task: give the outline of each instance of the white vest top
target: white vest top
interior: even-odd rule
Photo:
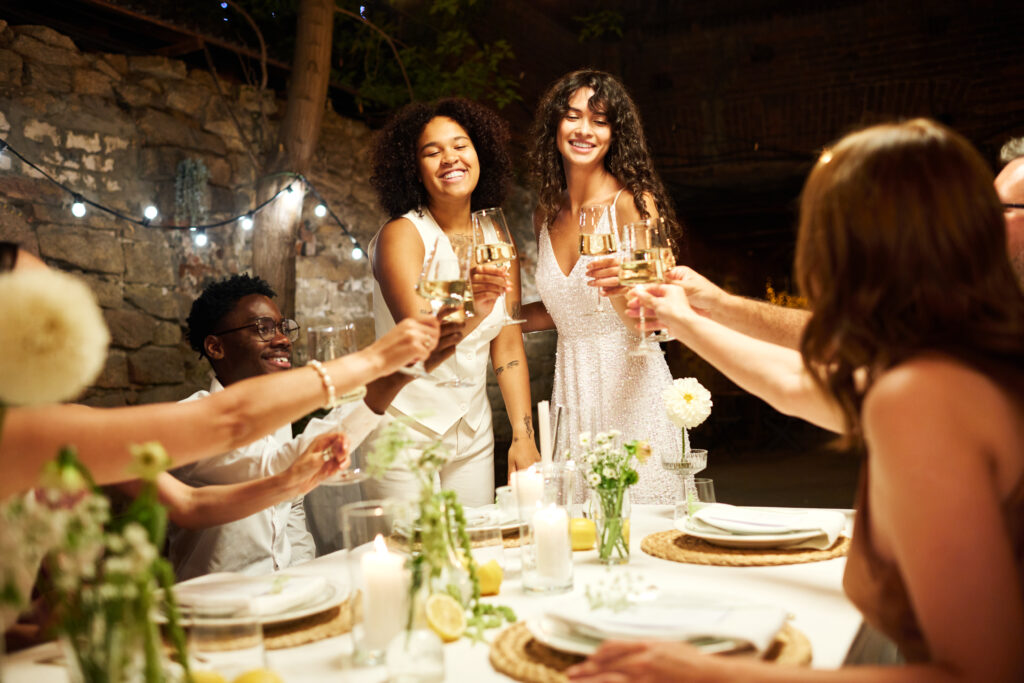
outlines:
[[[456,387],[440,387],[428,380],[415,379],[403,388],[392,403],[388,412],[408,416],[439,435],[444,434],[462,418],[476,432],[485,421],[490,429],[490,406],[486,390],[487,370],[490,343],[501,330],[504,319],[504,294],[495,303],[491,313],[457,345],[455,353],[430,373],[442,381],[459,377],[467,384]],[[424,262],[436,239],[440,253],[455,256],[449,240],[428,210],[423,207],[406,213],[403,217],[411,221],[416,228],[424,244]],[[379,284],[375,278],[373,289],[373,306],[377,339],[395,327],[395,322],[382,294]],[[371,258],[377,242],[375,236],[370,245]]]

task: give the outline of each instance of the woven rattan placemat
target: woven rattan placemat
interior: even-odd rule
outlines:
[[[582,656],[564,653],[550,648],[537,642],[530,633],[522,621],[511,626],[497,636],[490,649],[490,660],[494,670],[526,683],[565,683],[567,679],[563,672],[569,667],[584,660]],[[805,666],[811,662],[811,647],[807,637],[787,623],[778,634],[774,643],[764,654],[763,659],[776,663]]]
[[[361,602],[359,592],[338,606],[324,612],[291,621],[265,625],[263,630],[264,634],[264,648],[273,650],[293,647],[344,634],[350,631],[354,622],[361,618]]]
[[[831,548],[820,550],[801,548],[776,548],[754,549],[729,548],[717,546],[677,530],[669,530],[648,535],[642,541],[641,548],[647,554],[672,561],[696,564],[728,566],[767,566],[793,564],[820,561],[845,556],[850,546],[850,539],[842,535]]]

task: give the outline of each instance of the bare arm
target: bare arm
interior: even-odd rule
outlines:
[[[517,325],[506,325],[490,344],[492,363],[502,395],[513,432],[513,438],[508,457],[508,473],[527,467],[541,458],[533,439],[534,431],[532,417],[531,396],[527,363],[522,334]]]
[[[671,270],[666,277],[666,281],[682,285],[693,309],[697,312],[723,325],[751,337],[790,348],[798,350],[802,333],[811,313],[806,310],[779,306],[771,303],[730,294],[718,287],[689,267],[680,266]]]
[[[320,377],[311,367],[255,377],[234,383],[224,390],[196,401],[105,409],[69,404],[8,409],[0,436],[0,464],[5,475],[0,482],[0,498],[35,486],[41,468],[63,445],[72,444],[99,484],[124,481],[130,445],[155,440],[163,444],[175,466],[236,449],[324,405],[326,396]],[[367,348],[325,364],[339,395],[418,359],[425,358],[437,341],[437,323],[409,320]]]
[[[783,413],[796,416],[838,433],[845,428],[839,407],[820,391],[804,365],[800,353],[796,350],[750,337],[695,313],[689,305],[683,288],[677,285],[653,285],[644,290],[635,289],[631,294],[631,314],[638,314],[641,301],[652,319],[646,322],[650,330],[666,326],[678,339],[744,389],[764,400]]]

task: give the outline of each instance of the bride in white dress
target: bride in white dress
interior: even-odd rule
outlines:
[[[661,215],[678,234],[679,228],[670,203],[652,165],[635,105],[620,82],[607,73],[585,69],[562,76],[548,91],[539,105],[532,132],[533,145],[529,155],[531,177],[541,200],[533,218],[538,245],[536,283],[542,301],[524,305],[524,332],[556,328],[558,337],[552,404],[567,406],[569,443],[577,444],[580,431],[620,430],[624,440],[643,439],[649,441],[655,454],[639,469],[640,481],[630,490],[633,503],[671,503],[679,485],[678,477],[660,468],[658,453],[681,449],[681,432],[667,420],[660,393],[672,380],[667,364],[661,355],[630,356],[638,340],[635,321],[625,315],[624,288],[606,289],[600,313],[592,314],[598,295],[592,278],[609,276],[609,259],[580,263],[578,218],[581,206],[608,204],[610,219],[620,224]]]

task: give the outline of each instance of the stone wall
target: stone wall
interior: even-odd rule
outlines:
[[[221,81],[222,97],[211,74],[164,57],[82,53],[68,37],[41,26],[9,26],[0,20],[0,137],[72,191],[138,219],[149,202],[159,207],[161,219],[175,220],[174,179],[178,162],[190,158],[202,160],[210,170],[209,220],[219,220],[243,213],[254,204],[255,166],[265,141],[274,139],[277,113],[284,109],[275,96],[240,83]],[[188,231],[134,226],[91,208],[83,219],[70,214],[71,197],[8,153],[0,156],[0,238],[17,241],[55,266],[82,276],[96,292],[114,339],[105,370],[81,400],[89,405],[124,405],[179,399],[206,384],[208,367],[183,341],[184,323],[191,301],[211,279],[251,269],[251,235],[235,223],[210,231],[210,245],[196,248]],[[353,260],[351,242],[331,220],[316,218],[307,199],[298,247],[296,308],[301,324],[340,318],[357,321],[364,344],[372,340],[371,279],[366,259]],[[384,218],[367,181],[370,132],[363,124],[327,111],[310,180],[365,248]],[[534,294],[531,274],[535,254],[529,220],[531,198],[520,190],[506,205],[524,253],[526,299]],[[544,334],[529,339],[535,399],[549,396],[554,337]],[[500,441],[510,436],[504,418],[495,415],[496,436]],[[495,384],[492,393],[497,414],[504,410]]]

